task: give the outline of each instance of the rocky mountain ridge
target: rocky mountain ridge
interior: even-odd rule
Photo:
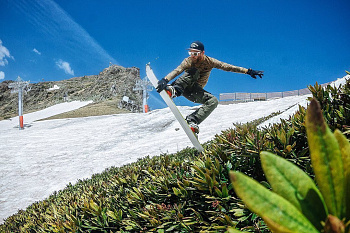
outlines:
[[[134,101],[136,105],[142,106],[142,94],[133,91],[135,84],[140,78],[139,68],[136,67],[126,68],[116,65],[110,65],[97,75],[92,75],[80,77],[75,77],[67,80],[33,83],[28,85],[29,91],[24,95],[23,104],[24,113],[27,113],[44,109],[53,105],[67,101],[80,100],[80,101],[93,100],[95,105],[98,103],[108,102],[109,104],[113,103],[112,108],[118,108],[118,102],[125,96],[127,96]],[[0,82],[0,120],[6,119],[18,115],[18,93],[11,93],[11,89],[7,86],[15,81],[7,81]]]

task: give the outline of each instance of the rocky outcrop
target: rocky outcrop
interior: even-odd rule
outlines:
[[[73,78],[66,80],[50,82],[44,82],[29,84],[30,91],[24,95],[24,113],[26,113],[40,110],[65,101],[79,100],[83,101],[88,100],[92,100],[96,103],[111,100],[120,100],[125,95],[137,103],[141,106],[142,100],[140,93],[133,91],[136,81],[141,79],[140,78],[139,68],[134,67],[130,68],[126,68],[116,65],[111,65],[97,75],[93,75]],[[18,114],[18,95],[10,92],[12,91],[7,87],[12,81],[5,81],[0,84],[0,120],[15,116]]]

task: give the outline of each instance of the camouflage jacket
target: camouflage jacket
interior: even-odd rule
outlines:
[[[248,69],[241,67],[236,66],[222,62],[218,60],[205,55],[204,55],[203,59],[195,63],[190,57],[185,58],[180,65],[166,76],[165,78],[169,80],[169,81],[173,79],[184,71],[185,71],[191,68],[196,68],[198,69],[200,73],[200,77],[198,81],[197,81],[199,85],[203,88],[207,83],[212,69],[215,68],[227,71],[246,74],[248,71]]]

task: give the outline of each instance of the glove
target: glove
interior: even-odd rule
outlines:
[[[253,70],[250,68],[249,67],[247,74],[251,76],[251,77],[255,79],[257,78],[256,75],[260,77],[261,79],[264,74],[262,73],[265,71],[259,71]]]
[[[164,78],[158,81],[158,86],[156,88],[157,92],[159,93],[166,88],[167,84],[169,81],[166,79]]]

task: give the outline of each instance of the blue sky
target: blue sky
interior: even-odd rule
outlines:
[[[156,75],[161,78],[178,66],[187,55],[187,49],[192,41],[199,40],[204,42],[206,54],[219,60],[235,65],[265,71],[264,79],[255,80],[246,75],[214,70],[205,89],[217,96],[221,93],[234,92],[260,92],[285,91],[306,88],[308,84],[325,83],[343,77],[346,70],[350,70],[350,16],[349,11],[350,2],[346,0],[309,0],[279,1],[275,0],[245,1],[230,0],[212,1],[183,0],[173,1],[165,0],[161,1],[69,0],[0,0],[0,80],[15,80],[19,75],[23,79],[33,82],[61,80],[79,76],[98,74],[111,63],[127,67],[140,67],[141,78],[145,77],[145,64],[150,62]],[[149,100],[151,109],[164,107],[154,90]],[[182,97],[175,100],[178,105],[190,104]]]

